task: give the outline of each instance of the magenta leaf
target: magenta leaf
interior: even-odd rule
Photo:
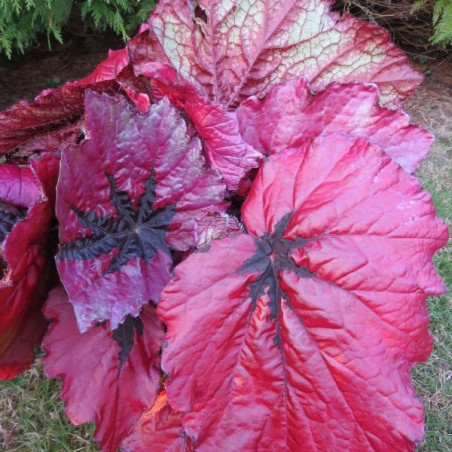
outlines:
[[[66,404],[65,409],[67,415],[75,425],[94,421],[97,427],[94,438],[100,442],[101,450],[115,452],[138,420],[145,409],[154,403],[160,384],[160,358],[158,354],[163,340],[163,326],[156,315],[154,306],[145,306],[139,318],[129,317],[112,332],[108,324],[94,326],[84,334],[79,333],[73,309],[64,290],[59,287],[51,292],[44,308],[46,318],[53,321],[42,345],[47,354],[43,359],[44,369],[47,376],[53,378],[62,377],[62,390],[61,397]]]
[[[375,82],[379,87],[383,103],[397,107],[422,81],[422,75],[409,66],[407,57],[390,42],[389,34],[379,27],[357,19],[347,13],[341,15],[328,11],[332,2],[327,0],[261,0],[253,2],[226,2],[222,0],[200,0],[195,9],[193,1],[177,0],[161,0],[157,6],[149,21],[152,37],[147,44],[159,58],[154,60],[164,63],[161,53],[162,48],[171,64],[180,75],[195,84],[202,94],[229,109],[237,106],[241,101],[253,95],[263,95],[276,83],[301,76],[305,77],[316,91],[323,89],[332,82]]]
[[[121,452],[147,452],[151,450],[154,452],[190,452],[195,450],[192,440],[185,433],[182,425],[181,414],[173,409],[170,405],[165,391],[162,391],[158,396],[154,405],[148,411],[144,412],[130,434],[121,445]]]
[[[427,154],[433,142],[433,137],[428,131],[417,125],[410,125],[409,115],[401,111],[394,111],[377,107],[378,91],[376,86],[367,84],[355,84],[343,85],[334,83],[328,86],[326,90],[315,95],[310,94],[307,82],[303,79],[297,79],[275,86],[263,100],[253,97],[243,102],[237,110],[237,114],[241,133],[246,142],[265,155],[276,153],[284,149],[299,147],[305,140],[309,140],[318,136],[335,132],[342,132],[353,136],[365,138],[382,149],[407,171],[414,172]]]
[[[175,278],[164,289],[157,312],[167,326],[166,345],[163,352],[162,368],[170,377],[166,388],[172,408],[186,413],[183,419],[184,429],[196,442],[196,450],[298,450],[301,443],[306,450],[412,450],[423,435],[423,408],[412,387],[409,371],[414,364],[427,358],[432,347],[425,301],[427,295],[443,293],[444,286],[431,261],[433,254],[447,242],[448,233],[444,223],[436,217],[430,196],[420,188],[417,180],[402,169],[377,147],[362,139],[340,134],[332,134],[272,156],[261,168],[242,209],[242,216],[248,233],[212,242],[209,251],[193,254],[175,268]]]
[[[46,325],[39,311],[46,292],[48,260],[45,247],[50,231],[50,224],[52,217],[52,191],[55,187],[58,167],[58,158],[48,153],[42,153],[41,158],[31,162],[32,168],[12,165],[0,165],[0,281],[0,379],[9,379],[15,377],[30,366],[34,360],[33,346],[38,345],[44,333]],[[47,179],[42,183],[43,178]]]
[[[206,170],[199,139],[189,137],[184,121],[167,99],[151,106],[147,114],[141,114],[128,104],[124,98],[87,93],[87,133],[90,138],[77,147],[72,147],[63,153],[58,190],[57,214],[60,224],[60,252],[57,257],[58,270],[74,306],[80,330],[84,332],[94,321],[110,320],[113,329],[129,314],[138,315],[140,308],[150,300],[157,302],[162,289],[169,280],[173,261],[172,250],[185,251],[197,246],[202,230],[198,230],[198,223],[209,214],[223,214],[229,206],[224,200],[225,187],[217,171]]]

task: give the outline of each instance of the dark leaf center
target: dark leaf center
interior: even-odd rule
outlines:
[[[163,208],[153,209],[156,199],[156,185],[152,171],[145,183],[145,189],[138,201],[136,209],[132,208],[132,202],[128,193],[119,189],[113,176],[105,172],[110,186],[110,201],[116,210],[117,216],[99,216],[94,212],[87,212],[73,208],[78,220],[83,227],[90,230],[92,234],[75,240],[75,241],[62,244],[58,259],[83,260],[96,258],[103,254],[108,254],[115,249],[119,250],[113,258],[105,274],[117,271],[130,260],[137,257],[141,258],[147,263],[155,256],[158,248],[170,256],[170,251],[165,239],[167,229],[175,213],[173,205],[168,205]]]

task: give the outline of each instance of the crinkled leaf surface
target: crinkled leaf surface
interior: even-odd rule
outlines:
[[[211,101],[197,91],[196,87],[189,81],[183,79],[167,64],[162,64],[156,61],[140,64],[135,73],[149,77],[156,98],[162,98],[167,95],[173,104],[183,108],[187,117],[193,124],[204,145],[204,149],[210,166],[220,172],[229,189],[236,190],[240,182],[251,169],[258,167],[263,155],[247,143],[240,134],[239,125],[235,113],[226,111],[222,105]]]
[[[318,136],[335,132],[342,132],[354,136],[367,138],[370,142],[377,145],[407,171],[412,172],[418,168],[419,164],[426,156],[433,142],[433,137],[428,131],[417,125],[410,125],[409,115],[401,111],[394,111],[377,107],[378,91],[376,85],[364,84],[352,84],[344,85],[333,83],[322,92],[315,95],[310,94],[307,81],[303,79],[296,79],[275,86],[263,101],[254,97],[243,102],[236,111],[241,133],[245,140],[264,155],[276,153],[284,149],[300,147],[304,140],[309,140]]]
[[[340,17],[338,13],[332,13],[328,10],[332,2],[327,0],[260,0],[251,2],[242,0],[199,0],[197,7],[192,0],[161,0],[148,21],[153,34],[159,40],[155,53],[159,55],[161,47],[176,71],[197,86],[200,91],[212,100],[229,108],[234,107],[249,96],[265,94],[275,83],[301,76],[305,76],[316,90],[322,89],[332,82],[374,82],[379,86],[382,96],[382,102],[392,105],[398,105],[422,82],[422,75],[410,67],[406,56],[391,43],[387,32],[379,27],[357,19],[347,13]],[[153,38],[147,45],[152,46]]]
[[[87,115],[86,122],[90,140],[68,150],[63,154],[58,187],[57,216],[60,223],[60,252],[57,257],[58,270],[74,306],[80,330],[84,331],[95,321],[110,320],[114,329],[128,314],[137,315],[141,307],[151,299],[157,302],[161,291],[170,278],[172,262],[171,249],[184,251],[196,245],[199,237],[198,222],[208,214],[224,213],[229,205],[223,200],[225,187],[217,171],[206,170],[199,139],[189,137],[184,120],[166,98],[152,106],[146,114],[141,114],[123,98],[88,93],[86,107]]]
[[[190,438],[186,436],[182,425],[181,414],[173,409],[170,405],[165,391],[162,391],[158,396],[154,405],[150,410],[144,412],[134,427],[130,436],[128,436],[121,446],[121,452],[146,452],[150,451],[157,452],[187,452],[195,450],[193,444]]]
[[[28,167],[20,167],[13,165],[0,165],[0,272],[2,278],[0,284],[0,379],[14,378],[34,361],[33,347],[40,342],[46,326],[39,311],[39,305],[44,295],[46,280],[44,274],[47,264],[45,246],[49,233],[52,214],[52,201],[45,193],[55,189],[58,160],[53,154],[46,153],[32,163],[33,170]],[[40,177],[45,177],[46,181],[43,185]]]
[[[340,134],[333,134],[270,157],[260,170],[241,212],[248,233],[212,242],[208,252],[192,254],[175,269],[175,277],[163,291],[157,312],[168,328],[161,368],[171,377],[166,390],[173,409],[188,413],[182,419],[186,432],[196,440],[197,450],[300,450],[357,450],[412,450],[423,435],[423,408],[412,387],[409,371],[414,364],[427,358],[431,350],[425,296],[443,292],[444,287],[431,262],[432,254],[446,243],[448,234],[444,223],[436,217],[430,196],[418,186],[418,182],[380,150],[363,139]]]
[[[157,317],[154,306],[146,306],[139,318],[129,318],[113,332],[108,324],[94,326],[84,334],[79,333],[73,309],[63,288],[57,288],[52,291],[44,307],[44,314],[49,320],[53,320],[48,333],[43,342],[43,347],[47,354],[43,360],[46,375],[53,378],[62,377],[62,399],[66,403],[65,410],[72,422],[77,425],[88,422],[95,422],[97,426],[94,439],[100,442],[102,451],[115,452],[128,433],[131,427],[137,422],[143,411],[154,403],[160,383],[160,358],[158,353],[163,341],[163,326]]]

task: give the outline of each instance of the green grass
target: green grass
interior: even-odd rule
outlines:
[[[98,450],[92,440],[94,425],[86,425],[79,427],[73,426],[63,412],[63,404],[60,398],[60,383],[56,380],[50,380],[44,377],[39,357],[37,363],[28,371],[17,379],[6,382],[0,382],[0,451],[17,452],[27,451],[42,452],[53,451],[57,452],[64,451],[72,452],[81,451],[85,452]]]
[[[428,361],[416,367],[413,372],[413,378],[416,390],[423,400],[425,405],[426,431],[424,440],[419,447],[419,451],[433,451],[444,452],[452,450],[452,306],[452,298],[450,293],[439,297],[433,297],[429,300],[428,305],[431,321],[430,326],[434,339],[434,349]],[[425,188],[432,194],[437,210],[438,215],[445,220],[451,231],[452,221],[452,139],[447,137],[440,137],[435,144],[431,154],[419,173],[420,180]],[[435,257],[435,263],[448,288],[452,288],[452,246],[449,240],[449,245],[441,250]],[[452,134],[452,128],[447,130],[446,126],[445,134]]]

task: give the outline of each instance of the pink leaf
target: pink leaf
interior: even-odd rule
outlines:
[[[334,83],[328,86],[325,91],[312,95],[309,91],[307,82],[303,79],[296,79],[283,84],[276,85],[263,100],[253,97],[243,102],[237,110],[240,131],[245,141],[265,155],[276,153],[284,149],[298,147],[306,140],[335,132],[342,132],[353,136],[366,138],[372,143],[377,145],[407,171],[414,172],[427,154],[433,142],[433,136],[420,126],[410,125],[409,115],[401,111],[394,111],[377,107],[378,93],[376,86],[367,84],[355,84],[343,85]]]
[[[156,316],[154,307],[146,306],[139,318],[129,318],[112,332],[108,324],[95,326],[83,334],[79,333],[73,309],[64,290],[59,288],[52,291],[44,308],[44,316],[53,322],[42,346],[47,353],[43,361],[45,374],[50,378],[62,377],[62,398],[66,405],[64,410],[72,422],[77,425],[88,422],[95,422],[97,426],[94,439],[100,442],[101,450],[115,452],[132,427],[138,420],[144,410],[154,403],[160,383],[160,359],[158,354],[163,338],[163,326]]]
[[[154,38],[147,44],[160,56],[162,48],[171,64],[180,75],[191,82],[212,101],[233,109],[243,100],[253,95],[264,95],[276,83],[301,76],[305,77],[317,91],[323,89],[332,82],[348,83],[353,81],[377,83],[382,96],[380,102],[397,107],[421,82],[424,77],[409,66],[407,57],[390,42],[389,34],[379,27],[357,19],[347,13],[341,16],[328,10],[332,2],[327,0],[261,0],[253,2],[226,2],[222,0],[200,0],[196,9],[193,1],[177,0],[161,0],[149,20],[150,29]],[[161,56],[156,61],[165,62]]]
[[[183,418],[184,429],[196,442],[197,450],[298,450],[301,443],[306,450],[412,450],[423,435],[423,408],[412,387],[409,372],[414,364],[427,358],[432,348],[425,298],[429,295],[443,293],[444,286],[431,261],[434,252],[446,244],[448,234],[444,223],[436,217],[430,196],[420,188],[418,182],[376,147],[362,139],[340,134],[333,134],[272,156],[261,168],[242,209],[242,217],[249,233],[212,242],[208,252],[192,254],[175,269],[175,277],[163,291],[157,313],[167,326],[166,347],[163,352],[162,369],[170,376],[167,391],[172,407],[187,414]]]
[[[152,106],[143,116],[123,99],[88,92],[86,109],[87,113],[86,121],[89,140],[63,153],[58,190],[57,214],[60,224],[60,252],[56,259],[59,273],[74,306],[80,330],[84,332],[95,321],[109,320],[115,329],[128,313],[136,316],[142,306],[150,300],[157,302],[161,291],[169,279],[173,260],[171,250],[185,251],[198,244],[198,222],[208,214],[222,214],[229,205],[223,200],[225,187],[217,172],[206,169],[199,140],[188,136],[184,120],[166,99]]]

